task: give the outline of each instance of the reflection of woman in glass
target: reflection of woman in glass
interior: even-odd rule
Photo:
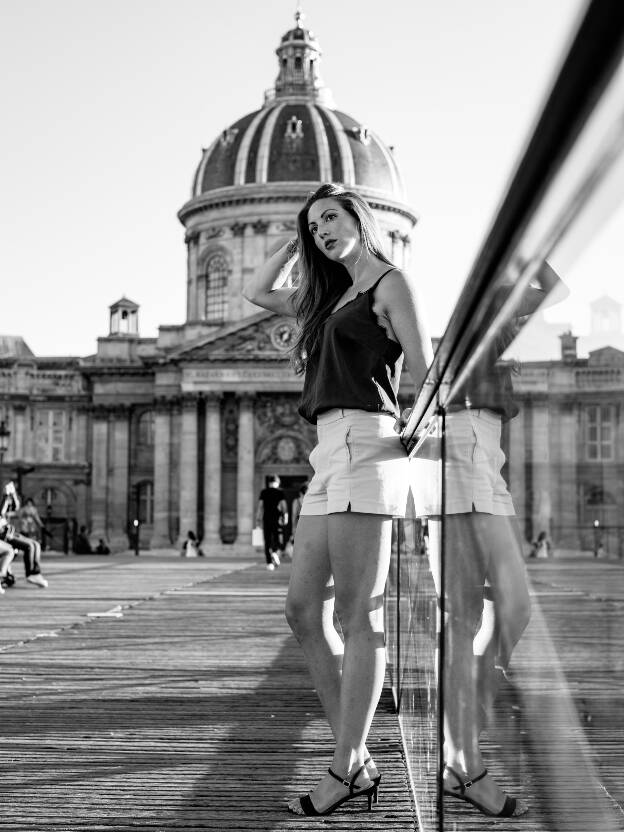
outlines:
[[[318,427],[319,442],[309,458],[315,472],[305,495],[295,537],[295,550],[286,613],[291,627],[300,642],[336,742],[331,767],[312,792],[292,802],[288,808],[297,814],[329,814],[348,799],[366,795],[369,803],[376,798],[380,776],[367,750],[366,740],[382,687],[385,669],[383,596],[390,558],[392,515],[404,515],[408,488],[408,460],[393,426],[398,415],[397,392],[404,354],[416,386],[423,380],[431,347],[423,333],[412,280],[389,262],[382,250],[379,231],[370,208],[358,194],[326,184],[312,194],[297,217],[301,281],[296,289],[285,286],[297,252],[296,240],[284,246],[265,263],[246,290],[247,299],[275,312],[297,317],[300,327],[294,354],[296,368],[306,373],[300,413]],[[333,625],[334,607],[340,621],[344,644]]]
[[[505,795],[488,774],[480,752],[479,739],[514,649],[529,621],[530,609],[521,535],[512,500],[501,471],[506,458],[501,448],[501,424],[519,413],[514,402],[510,363],[498,361],[520,331],[521,319],[535,311],[559,279],[546,263],[538,276],[539,286],[528,288],[514,318],[502,330],[448,410],[446,425],[445,507],[446,594],[448,618],[447,637],[444,792],[472,804],[485,814],[499,816],[518,816],[529,810],[525,803]],[[495,315],[510,290],[502,289],[492,311]]]

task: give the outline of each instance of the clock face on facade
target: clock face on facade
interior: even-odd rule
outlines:
[[[287,350],[291,348],[294,342],[294,329],[289,323],[283,322],[274,327],[271,333],[271,340],[278,350]]]

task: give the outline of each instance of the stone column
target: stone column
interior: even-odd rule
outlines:
[[[181,407],[182,405],[180,456],[179,505],[179,511],[180,525],[178,543],[180,547],[186,538],[188,530],[192,530],[197,533],[197,508],[198,492],[197,473],[198,469],[197,456],[198,429],[197,420],[197,395],[187,393],[182,396]]]
[[[533,416],[533,452],[532,456],[533,464],[533,499],[532,514],[534,534],[538,534],[542,531],[546,531],[549,535],[552,515],[551,502],[550,471],[550,424],[548,406],[548,402],[539,400],[534,403]]]
[[[107,485],[108,463],[108,411],[102,407],[96,407],[93,411],[92,442],[91,457],[92,470],[91,481],[91,539],[108,538],[107,521]]]
[[[17,460],[24,460],[27,455],[25,445],[26,411],[27,403],[17,402],[13,404],[15,438],[14,439],[14,455]]]
[[[246,392],[239,397],[238,463],[237,478],[237,543],[250,544],[255,512],[254,476],[255,470],[254,448],[253,395]]]
[[[204,530],[203,541],[208,544],[217,544],[221,542],[220,528],[221,522],[221,395],[209,393],[206,398],[205,419],[204,489]]]
[[[153,549],[171,547],[169,510],[170,506],[171,440],[171,403],[166,399],[157,399],[155,403],[154,438],[154,521],[153,532],[149,547]]]
[[[128,407],[116,406],[111,412],[109,428],[111,439],[110,445],[111,457],[111,471],[108,510],[109,545],[113,551],[122,551],[129,548],[128,527],[128,490],[129,468],[130,412]]]

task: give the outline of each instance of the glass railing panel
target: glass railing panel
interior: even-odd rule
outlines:
[[[394,545],[387,591],[387,632],[388,666],[403,736],[407,762],[421,831],[428,832],[438,829],[438,774],[440,759],[438,668],[439,620],[436,585],[439,586],[440,544],[441,450],[439,418],[435,417],[430,420],[411,461],[412,475],[412,491],[407,518],[395,523]]]

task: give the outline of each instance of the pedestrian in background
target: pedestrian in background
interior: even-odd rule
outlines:
[[[86,526],[82,525],[80,528],[75,540],[73,549],[75,554],[92,554],[93,552]]]
[[[28,537],[40,543],[42,542],[44,528],[44,524],[32,498],[27,498],[18,513],[18,527],[19,533]]]
[[[280,487],[281,482],[277,475],[273,475],[268,478],[267,487],[260,492],[256,515],[256,525],[261,526],[263,530],[266,566],[268,570],[274,570],[281,563],[279,553],[282,548],[281,536],[288,519],[288,510],[284,492]]]

